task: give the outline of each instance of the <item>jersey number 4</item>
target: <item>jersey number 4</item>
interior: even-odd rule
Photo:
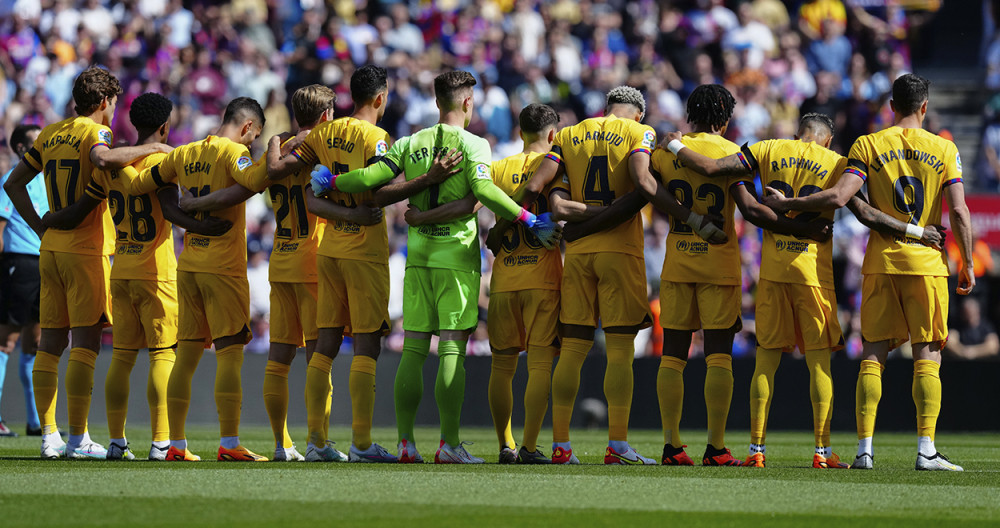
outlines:
[[[607,156],[593,156],[588,166],[584,183],[583,190],[584,201],[588,204],[595,205],[609,206],[615,200],[615,192],[610,188],[609,177],[609,165]]]

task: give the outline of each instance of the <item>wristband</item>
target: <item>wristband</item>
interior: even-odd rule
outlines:
[[[693,211],[691,211],[685,223],[697,232],[700,228],[703,218],[703,216]]]
[[[917,240],[922,239],[925,229],[919,226],[911,224],[906,224],[905,234],[906,238]]]
[[[675,139],[668,142],[667,147],[668,150],[676,156],[678,152],[687,147],[679,140]]]

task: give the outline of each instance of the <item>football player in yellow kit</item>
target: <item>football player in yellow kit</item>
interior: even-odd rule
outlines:
[[[111,123],[121,89],[117,78],[102,68],[90,67],[76,78],[73,89],[76,116],[45,127],[32,147],[13,170],[4,187],[19,214],[42,237],[39,264],[41,278],[40,307],[41,338],[33,371],[33,386],[43,434],[41,448],[41,458],[106,458],[106,449],[90,439],[87,428],[95,362],[99,351],[102,328],[111,324],[109,285],[110,264],[108,258],[114,247],[114,230],[106,204],[102,204],[75,229],[47,232],[32,204],[26,186],[39,172],[43,172],[51,211],[56,212],[80,199],[91,180],[94,169],[110,170],[123,167],[149,154],[169,151],[171,147],[158,143],[112,149]],[[72,347],[65,377],[70,434],[68,445],[60,438],[55,420],[55,408],[58,383],[58,361],[68,343],[67,334],[71,336]]]
[[[835,313],[831,242],[816,242],[765,230],[759,283],[757,291],[756,330],[758,345],[750,392],[751,436],[747,465],[764,468],[766,424],[773,393],[774,377],[782,352],[791,352],[797,347],[805,356],[810,376],[810,395],[813,407],[815,444],[813,468],[847,468],[832,451],[830,445],[830,425],[833,395],[830,362],[830,353],[842,347],[841,329]],[[708,177],[751,175],[789,195],[807,195],[833,186],[839,178],[847,159],[827,149],[835,132],[833,121],[823,114],[807,114],[801,118],[796,140],[771,140],[743,146],[740,152],[717,160],[675,145],[678,159],[688,168]],[[874,209],[857,197],[848,205],[864,224],[881,232],[904,235],[906,224]],[[939,247],[942,239],[939,231],[930,225],[925,232],[925,243]],[[667,139],[671,142],[682,139],[680,133],[669,133]],[[815,213],[798,215],[801,220],[816,217]],[[822,217],[832,220],[832,210]]]
[[[605,331],[608,363],[603,388],[609,405],[609,441],[605,456],[605,464],[654,464],[655,460],[642,456],[629,445],[627,439],[633,380],[632,366],[634,337],[639,330],[650,326],[652,321],[646,297],[641,218],[633,212],[615,225],[567,244],[561,291],[560,320],[564,329],[560,358],[552,380],[553,416],[553,464],[579,464],[570,444],[569,426],[579,383],[580,370],[593,344],[594,332],[599,322]],[[575,222],[585,220],[602,212],[617,199],[636,189],[672,214],[682,215],[707,233],[718,230],[699,215],[693,215],[660,189],[649,171],[649,158],[655,145],[655,132],[641,123],[646,103],[638,89],[622,86],[608,92],[605,117],[592,118],[557,132],[551,150],[540,164],[523,192],[525,205],[530,205],[553,180],[561,180],[567,190],[551,194],[553,218]]]
[[[867,469],[873,468],[873,439],[876,409],[881,396],[881,375],[888,352],[909,339],[912,343],[914,366],[912,396],[917,410],[918,450],[915,466],[918,470],[962,471],[936,450],[934,436],[941,403],[940,361],[941,349],[947,337],[948,294],[947,290],[948,264],[944,253],[919,242],[927,225],[940,223],[942,199],[948,200],[951,224],[962,257],[957,293],[967,296],[974,288],[970,216],[965,202],[961,160],[955,144],[921,128],[928,106],[929,81],[913,74],[901,75],[893,84],[891,105],[894,112],[894,126],[859,138],[851,148],[846,170],[833,188],[804,197],[786,197],[771,187],[764,202],[778,210],[821,211],[845,206],[866,182],[872,206],[906,223],[906,236],[871,233],[862,269],[863,278],[861,315],[864,344],[863,359],[857,385],[856,406],[859,446],[852,468]]]
[[[218,211],[217,216],[234,224],[232,229],[220,236],[206,236],[190,232],[185,233],[184,248],[179,258],[177,276],[179,305],[178,346],[175,364],[168,383],[168,415],[171,443],[166,459],[170,461],[199,460],[188,448],[185,427],[191,392],[191,381],[207,345],[213,342],[216,352],[215,398],[220,422],[220,445],[216,459],[223,461],[267,461],[266,457],[255,454],[240,444],[238,433],[242,400],[241,370],[244,346],[249,340],[249,287],[246,275],[246,251],[245,208],[243,203]],[[197,197],[237,184],[252,189],[265,171],[263,165],[254,166],[248,148],[259,135],[264,122],[263,111],[258,103],[250,98],[241,97],[229,102],[217,134],[177,148],[157,165],[145,170],[127,183],[129,192],[137,195],[174,184],[184,187]]]
[[[125,436],[131,370],[135,364],[139,349],[148,348],[150,357],[147,394],[150,411],[153,442],[149,452],[149,460],[164,460],[169,446],[166,392],[167,382],[174,363],[177,340],[177,316],[176,269],[171,222],[191,231],[206,234],[222,234],[231,227],[231,223],[211,217],[200,221],[186,215],[175,206],[162,208],[154,193],[136,196],[127,193],[125,179],[118,170],[106,171],[97,170],[84,195],[71,206],[44,216],[43,223],[57,229],[74,229],[96,208],[108,200],[116,230],[115,257],[111,272],[112,313],[116,322],[112,361],[105,380],[105,399],[111,440],[107,452],[107,460],[131,460],[135,458]],[[129,116],[139,135],[138,145],[164,142],[169,132],[172,103],[160,94],[146,93],[136,98],[131,105]],[[167,154],[153,153],[131,164],[131,169],[141,170],[158,164]]]
[[[734,223],[734,213],[737,206],[744,218],[770,231],[821,240],[829,238],[829,221],[823,219],[809,223],[782,217],[760,204],[751,192],[753,186],[746,173],[733,174],[720,178],[709,178],[687,167],[670,151],[657,149],[652,158],[653,170],[661,176],[663,185],[684,205],[701,214],[722,215],[727,242],[717,246],[695,240],[691,227],[672,218],[667,240],[660,291],[661,307],[660,322],[664,329],[664,351],[658,375],[657,386],[665,443],[662,458],[663,465],[693,465],[680,439],[679,428],[684,392],[683,371],[687,361],[692,332],[703,328],[707,368],[704,389],[708,418],[708,443],[702,461],[703,465],[740,466],[742,461],[733,457],[724,444],[726,424],[733,390],[732,345],[735,333],[741,329],[741,261]],[[710,157],[723,157],[738,153],[740,148],[723,137],[737,101],[722,85],[702,85],[695,89],[687,103],[688,120],[694,131],[685,135],[683,145]]]
[[[306,461],[396,462],[397,458],[371,439],[374,406],[376,361],[381,351],[381,340],[388,330],[388,229],[380,208],[406,198],[446,178],[449,171],[431,173],[406,182],[396,182],[360,193],[332,192],[320,197],[306,191],[305,202],[310,212],[328,221],[317,250],[318,302],[321,307],[315,318],[318,331],[315,349],[307,368],[306,402],[309,437]],[[272,179],[294,170],[308,172],[317,162],[344,172],[374,164],[388,151],[389,134],[376,125],[384,113],[388,102],[387,72],[382,67],[367,65],[352,73],[351,90],[355,108],[351,116],[324,122],[311,130],[289,155],[281,157],[269,150],[268,170]],[[354,341],[354,356],[350,366],[349,388],[352,410],[352,445],[346,456],[328,442],[332,361],[338,354],[344,335],[351,335]]]

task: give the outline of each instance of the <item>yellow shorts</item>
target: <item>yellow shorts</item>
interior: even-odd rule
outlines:
[[[625,253],[606,253],[566,254],[562,281],[560,322],[567,324],[597,327],[599,320],[602,327],[637,326],[644,328],[651,326],[652,319],[647,298],[644,260]]]
[[[270,342],[288,344],[298,347],[304,347],[306,341],[313,341],[317,339],[317,283],[302,283],[270,282]]]
[[[789,353],[797,346],[801,352],[826,349],[838,350],[843,348],[842,332],[837,315],[834,290],[820,287],[801,284],[783,283],[760,279],[758,287],[756,301],[756,335],[759,346],[766,349],[781,349]]]
[[[108,257],[97,255],[83,255],[61,252],[41,251],[39,259],[40,286],[39,321],[42,328],[64,328],[89,327],[103,321],[109,327],[112,321],[111,298],[109,293],[110,263]]]
[[[116,279],[111,281],[112,312],[115,323],[113,334],[114,348],[130,350],[170,348],[176,346],[178,330],[178,302],[176,281],[133,280]]]
[[[740,286],[702,283],[686,283],[661,280],[660,293],[660,323],[663,328],[673,330],[693,330],[703,329],[710,330],[741,329],[740,315],[742,298]]]
[[[915,343],[945,342],[948,335],[947,328],[949,293],[946,277],[908,275],[870,274],[863,277],[861,313],[862,336],[867,342],[890,341],[890,348],[894,348],[909,340]]]
[[[213,339],[242,335],[244,344],[250,342],[251,334],[249,328],[249,285],[246,277],[227,276],[201,272],[177,271],[177,284],[179,299],[179,317],[178,340],[203,340],[207,347]]]
[[[560,302],[560,292],[556,290],[532,290],[494,293],[490,295],[487,324],[491,348],[500,351],[512,349],[525,350],[527,345],[540,346],[558,346],[558,321]]]
[[[321,255],[317,256],[318,281],[318,306],[322,307],[317,316],[317,328],[331,328],[344,327],[346,334],[362,334],[380,332],[387,335],[389,328],[388,320],[389,278],[388,265],[357,260],[338,259]]]

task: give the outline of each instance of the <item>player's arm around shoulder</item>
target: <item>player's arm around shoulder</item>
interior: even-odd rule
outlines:
[[[683,142],[683,134],[678,131],[667,133],[664,140],[659,143],[657,149],[672,152],[684,166],[704,176],[712,178],[719,177],[742,176],[756,171],[756,159],[747,155],[749,149],[745,145],[741,152],[718,159],[706,156],[686,146]]]
[[[292,136],[288,132],[271,137],[265,154],[267,175],[270,180],[275,181],[283,179],[296,171],[304,169],[307,165],[303,155],[299,153],[298,149],[307,150],[304,143],[308,136],[298,135]]]
[[[112,137],[110,128],[101,126],[91,128],[91,147],[89,151],[90,161],[95,168],[101,170],[109,170],[120,169],[153,153],[170,153],[174,147],[161,143],[151,143],[133,146],[125,146],[112,148]]]

